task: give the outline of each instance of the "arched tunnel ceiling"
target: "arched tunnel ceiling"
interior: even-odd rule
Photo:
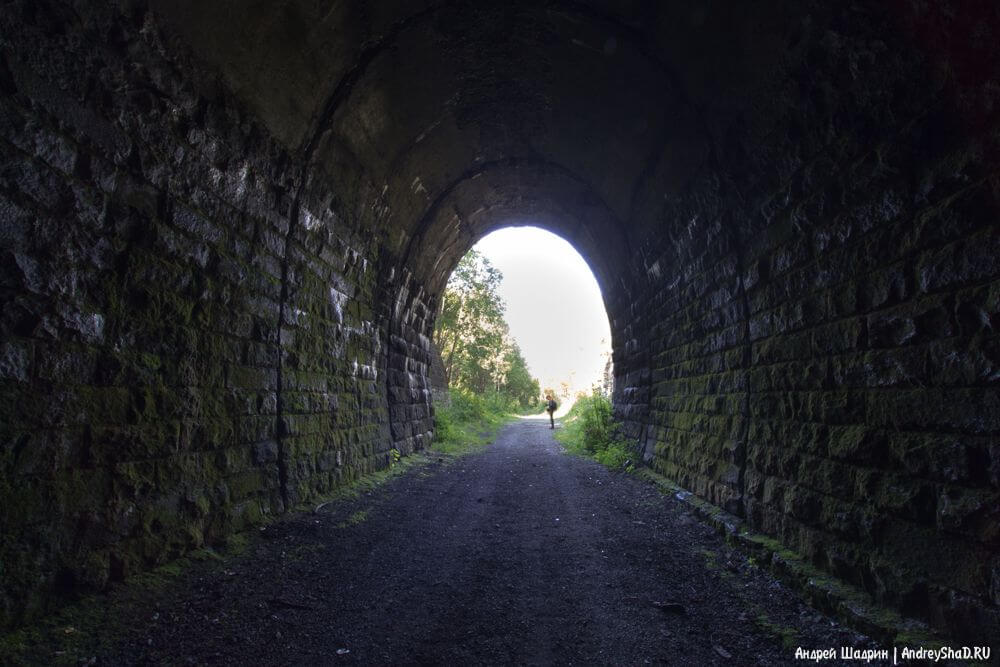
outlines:
[[[534,217],[578,245],[605,288],[626,246],[627,230],[640,206],[656,206],[660,191],[677,187],[705,157],[709,144],[706,109],[723,118],[752,72],[767,72],[761,61],[780,58],[796,19],[778,3],[747,9],[741,3],[583,2],[342,2],[331,5],[305,0],[247,5],[233,2],[160,2],[157,9],[203,61],[222,74],[228,84],[287,147],[311,161],[315,177],[331,179],[331,190],[349,180],[368,180],[368,191],[382,192],[388,210],[386,236],[400,259],[408,259],[428,237],[445,252],[416,263],[417,275],[431,286],[439,284],[472,242],[505,220]],[[357,211],[369,202],[346,202]]]
[[[588,262],[603,289],[614,281],[614,266],[625,262],[628,241],[621,228],[621,223],[588,185],[557,165],[524,159],[510,158],[480,165],[458,180],[435,201],[418,224],[406,255],[415,259],[414,272],[429,276],[428,289],[434,294],[443,286],[451,270],[468,248],[488,233],[511,222],[529,222],[546,227],[571,242]]]
[[[12,564],[0,592],[0,626],[29,621],[58,601],[270,520],[431,443],[435,433],[432,331],[439,292],[452,266],[472,243],[498,226],[534,222],[564,236],[582,252],[602,284],[612,332],[615,416],[637,455],[673,482],[889,605],[969,637],[1000,636],[999,502],[998,267],[1000,12],[997,2],[759,0],[622,0],[128,0],[106,3],[15,0],[0,10],[0,249],[5,253],[0,371],[7,413],[0,505],[16,508],[0,523],[0,562]]]

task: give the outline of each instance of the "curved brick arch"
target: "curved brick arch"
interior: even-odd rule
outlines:
[[[46,607],[56,588],[96,587],[300,505],[389,462],[389,448],[419,449],[431,434],[424,345],[446,275],[475,239],[518,216],[531,215],[580,249],[601,283],[614,337],[617,413],[650,466],[875,597],[964,637],[996,636],[1000,600],[998,327],[997,198],[997,10],[986,3],[959,11],[916,3],[705,2],[350,2],[335,3],[139,2],[89,8],[26,0],[9,4],[0,18],[2,327],[0,497],[1,621],[14,624]]]
[[[560,166],[534,160],[508,159],[477,166],[443,191],[424,216],[403,255],[401,277],[390,309],[389,336],[391,344],[387,358],[387,376],[392,444],[399,451],[407,453],[424,448],[432,436],[430,371],[433,324],[445,283],[463,255],[482,237],[520,218],[560,236],[572,244],[591,267],[604,293],[614,276],[611,266],[628,256],[627,241],[620,236],[621,225],[586,183]],[[577,202],[587,200],[588,206],[565,206],[565,202]]]

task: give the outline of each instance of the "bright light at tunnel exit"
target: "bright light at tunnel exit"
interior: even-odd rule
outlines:
[[[611,347],[610,327],[599,287],[586,262],[566,240],[537,227],[521,226],[501,229],[484,237],[475,246],[504,276],[499,292],[506,305],[506,317],[513,337],[519,345],[533,376],[538,378],[543,388],[551,387],[559,391],[561,382],[569,383],[572,398],[580,391],[589,392],[592,385],[600,384]]]

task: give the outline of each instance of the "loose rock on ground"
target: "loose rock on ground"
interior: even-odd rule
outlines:
[[[435,459],[358,498],[334,502],[268,527],[243,555],[218,563],[201,563],[146,599],[119,602],[111,595],[106,611],[122,636],[90,638],[77,657],[103,664],[784,664],[794,663],[795,647],[871,646],[871,642],[816,612],[691,515],[684,506],[640,480],[563,452],[541,419],[510,424],[486,450],[455,460]]]

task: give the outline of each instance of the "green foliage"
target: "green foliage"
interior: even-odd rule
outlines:
[[[505,320],[505,305],[497,292],[503,275],[484,257],[473,249],[463,257],[450,278],[443,297],[442,309],[437,318],[434,336],[435,342],[441,353],[449,389],[461,388],[479,394],[496,393],[516,402],[524,409],[539,397],[539,382],[532,377],[518,345],[511,339],[508,325]]]
[[[783,626],[770,620],[766,613],[760,612],[753,619],[754,624],[763,631],[782,641],[782,645],[788,650],[791,650],[801,643],[801,639],[797,630],[793,627]]]
[[[435,435],[433,447],[438,452],[449,454],[462,454],[486,444],[509,418],[513,404],[510,398],[494,393],[489,394],[485,397],[473,393],[467,390],[459,388],[451,391],[451,405],[436,404],[435,409]]]
[[[518,414],[525,415],[537,415],[546,413],[547,406],[547,402],[542,399],[532,401],[529,405],[518,410]],[[547,414],[543,415],[547,417]]]
[[[633,468],[631,446],[622,438],[619,426],[613,418],[610,399],[595,389],[591,396],[581,396],[563,420],[564,428],[556,432],[555,436],[570,452],[591,457],[600,463],[612,468],[624,468],[629,471]]]
[[[500,391],[518,403],[521,408],[526,408],[533,405],[537,400],[540,393],[540,384],[538,379],[532,377],[529,369],[519,347],[515,342],[511,342],[503,360],[507,369],[503,382],[500,386]]]
[[[346,520],[339,523],[337,527],[341,529],[357,525],[364,522],[368,518],[370,511],[369,509],[354,511]]]
[[[628,471],[632,470],[631,456],[626,443],[618,442],[607,445],[608,446],[595,452],[593,456],[598,462],[610,468],[618,469],[624,468]]]

